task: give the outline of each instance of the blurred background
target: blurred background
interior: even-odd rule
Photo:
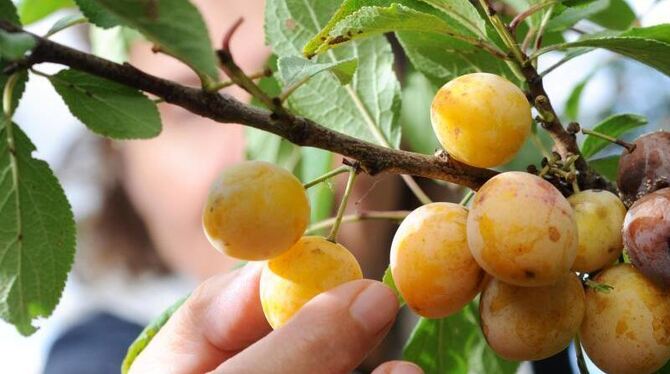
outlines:
[[[179,269],[181,275],[166,273],[162,267],[180,260],[170,254],[161,259],[144,258],[137,260],[157,271],[147,274],[140,272],[129,278],[125,273],[132,270],[107,271],[101,277],[88,265],[92,260],[85,251],[78,250],[76,267],[80,270],[71,275],[62,299],[53,316],[42,322],[40,330],[31,337],[21,337],[12,326],[0,322],[0,361],[6,373],[42,373],[49,347],[61,333],[75,324],[102,310],[142,326],[179,298],[191,290],[201,277],[218,270],[214,269]],[[126,167],[124,173],[145,175],[152,172],[151,154],[137,154],[140,143],[135,141],[114,144],[102,143],[88,132],[70,113],[47,80],[32,76],[15,117],[37,147],[36,157],[46,160],[60,177],[77,218],[81,222],[79,247],[98,239],[82,237],[81,232],[100,232],[86,229],[96,225],[101,213],[109,205],[110,171],[127,158],[145,162],[146,166]],[[558,111],[563,113],[567,102],[577,86],[583,85],[577,118],[583,127],[590,127],[614,113],[636,113],[647,117],[650,124],[627,137],[632,138],[651,129],[670,129],[670,78],[648,67],[605,51],[595,51],[577,58],[561,66],[546,77],[545,86]],[[435,148],[429,121],[429,105],[435,88],[418,73],[410,72],[403,81],[403,103],[404,147],[431,154]],[[151,189],[159,195],[173,198],[175,203],[141,208],[140,215],[144,214],[187,215],[192,211],[177,202],[182,198],[169,180],[152,181]],[[670,22],[670,0],[628,0],[629,4],[641,15],[640,23],[644,26]],[[57,34],[53,40],[79,49],[90,50],[89,31],[80,25]],[[374,197],[367,196],[370,189],[388,188],[391,194],[400,187],[383,176],[382,181],[372,179],[357,200],[375,206]],[[179,166],[179,152],[195,151],[195,148],[173,149],[169,152],[176,160],[166,163],[181,173],[185,171],[194,175],[180,174],[180,178],[208,179],[185,166]],[[33,32],[44,35],[53,23],[69,12],[62,11],[28,27]],[[529,162],[539,162],[538,150],[529,142],[522,157],[512,166],[523,169]],[[164,73],[168,67],[158,65],[141,51],[136,51],[135,58],[156,74]],[[119,55],[118,46],[113,43],[98,42],[96,52],[112,56]],[[371,256],[366,275],[378,277],[386,264],[377,262]],[[162,114],[178,122],[191,121],[186,113],[164,109]],[[541,59],[540,71],[560,60],[562,54],[552,53]],[[260,67],[259,61],[265,52],[261,50],[248,56],[248,67]],[[95,31],[97,40],[116,40],[118,29],[103,33]],[[161,136],[167,138],[183,135],[183,128],[175,126]],[[244,1],[226,0],[219,7],[243,8]],[[260,24],[253,19],[244,26],[256,34],[260,33]],[[116,241],[112,231],[107,233],[111,248],[127,245]],[[62,67],[45,65],[38,68],[50,74]],[[244,139],[236,126],[231,132],[222,135]],[[619,149],[610,146],[602,155],[620,153]],[[119,162],[107,152],[119,152],[124,155]],[[190,77],[177,76],[179,81],[194,83]],[[166,219],[164,223],[179,225],[181,221]],[[239,154],[240,141],[230,146]],[[136,189],[142,193],[142,186],[125,186],[131,190]],[[221,260],[220,270],[232,264]],[[147,227],[150,233],[157,235],[155,227]],[[263,36],[255,36],[254,42],[260,43]],[[216,11],[206,16],[216,18]],[[576,25],[587,29],[591,25]],[[212,126],[204,121],[201,126]],[[236,161],[234,156],[226,161]],[[592,373],[599,372],[592,366]]]

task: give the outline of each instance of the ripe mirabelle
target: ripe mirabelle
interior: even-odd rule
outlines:
[[[260,295],[262,308],[267,319],[271,326],[276,329],[284,324],[308,301],[319,294],[346,282],[362,278],[362,271],[355,257],[344,246],[329,241],[323,237],[313,236],[307,236],[302,238],[286,252],[276,258],[268,260],[262,272],[260,282]]]
[[[390,265],[395,284],[410,308],[421,316],[431,318],[442,318],[456,312],[473,299],[480,290],[485,274],[472,256],[467,246],[466,231],[467,209],[457,204],[440,202],[425,205],[415,210],[407,216],[398,229],[394,237],[391,250]]]
[[[438,140],[451,157],[470,165],[480,167],[492,167],[501,165],[512,159],[524,143],[530,132],[531,126],[531,111],[529,102],[521,89],[501,76],[487,73],[472,73],[454,79],[442,86],[434,97],[431,107],[431,122]]]
[[[511,360],[537,360],[549,357],[565,349],[576,334],[583,318],[585,309],[584,292],[581,282],[575,274],[566,272],[554,285],[542,287],[520,287],[507,284],[497,279],[493,279],[484,286],[480,301],[481,328],[490,347],[501,357]]]
[[[644,196],[639,200],[635,202],[626,215],[623,228],[624,241],[633,264],[644,274],[664,287],[670,288],[670,188],[664,188]]]
[[[275,257],[289,249],[303,234],[309,222],[310,214],[309,200],[301,182],[291,173],[280,167],[270,163],[259,161],[246,161],[225,169],[212,186],[203,213],[203,224],[205,233],[211,244],[218,250],[232,257],[245,260],[262,260]]]
[[[605,270],[596,276],[594,281],[614,287],[608,293],[601,292],[591,289],[586,290],[586,314],[580,330],[581,342],[587,354],[600,369],[611,374],[644,374],[654,372],[665,364],[670,358],[670,291],[664,291],[648,279],[631,264],[620,264]]]
[[[574,211],[579,235],[577,256],[571,269],[580,272],[591,272],[602,268],[613,263],[623,250],[623,245],[621,232],[626,211],[625,207],[619,198],[611,192],[604,190],[586,190],[574,194],[567,199]]]
[[[568,202],[554,186],[540,177],[524,172],[506,172],[493,177],[482,186],[475,196],[467,221],[467,236],[469,247],[476,261],[490,274],[508,283],[520,286],[545,286],[553,284],[571,268],[577,253],[578,233],[572,208]]]

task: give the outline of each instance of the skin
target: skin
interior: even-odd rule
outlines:
[[[398,311],[397,299],[391,290],[379,282],[368,280],[353,281],[332,289],[314,298],[303,307],[290,322],[280,329],[273,331],[264,316],[258,295],[261,270],[260,264],[251,264],[242,269],[213,277],[202,284],[176,312],[132,365],[130,373],[269,373],[286,374],[339,373],[351,372],[387,333]],[[391,373],[420,374],[422,370],[409,362],[391,361],[380,366],[372,373],[377,374]]]
[[[288,250],[302,236],[309,222],[310,211],[309,200],[301,182],[291,173],[273,164],[260,161],[247,161],[227,168],[213,184],[203,212],[203,226],[208,239],[216,249],[232,257],[245,260],[263,260],[273,258]]]
[[[603,190],[586,190],[572,195],[567,199],[574,211],[577,224],[579,241],[576,260],[571,268],[576,272],[591,272],[602,268],[613,263],[619,256],[623,249],[623,242],[621,232],[626,211],[625,207],[619,198],[611,192]]]
[[[623,238],[632,261],[640,271],[663,287],[670,288],[670,188],[665,188],[649,194],[636,202],[631,208],[626,215],[623,227]]]
[[[301,239],[285,253],[266,262],[262,274],[260,286],[260,297],[263,310],[270,325],[275,329],[282,326],[305,304],[320,293],[344,283],[362,278],[362,272],[358,263],[355,258],[346,248],[339,244],[331,242],[322,237],[312,236],[306,236]]]
[[[623,151],[619,162],[617,184],[627,206],[631,206],[636,200],[649,193],[665,187],[670,186],[670,132],[660,131],[644,135],[634,142],[635,147],[633,152]]]
[[[508,172],[497,175],[484,184],[476,194],[467,222],[467,234],[468,244],[474,258],[486,272],[508,283],[520,286],[530,287],[551,285],[558,281],[572,266],[577,253],[578,233],[573,211],[570,205],[557,189],[548,182],[537,176],[522,172]]]
[[[613,374],[641,374],[652,373],[663,366],[670,358],[670,293],[661,289],[630,264],[621,264],[604,270],[594,280],[614,287],[609,293],[598,292],[592,289],[586,291],[586,314],[580,330],[581,341],[584,349],[593,362],[605,372]]]
[[[423,206],[413,211],[402,223],[395,234],[391,248],[390,265],[395,284],[410,308],[419,315],[430,318],[442,318],[456,312],[473,299],[481,288],[485,273],[473,258],[467,245],[466,232],[467,209],[457,204],[447,203],[431,203]]]
[[[433,100],[431,107],[431,120],[435,134],[446,151],[456,159],[470,165],[480,167],[493,167],[501,165],[512,159],[521,147],[530,133],[531,119],[530,105],[526,97],[519,88],[504,78],[493,74],[485,73],[474,73],[461,76],[449,82],[440,88]]]
[[[580,281],[574,273],[565,273],[555,285],[543,287],[518,287],[493,279],[485,286],[480,301],[481,328],[489,345],[497,354],[506,359],[520,361],[545,359],[565,349],[577,332],[584,315],[584,291]]]

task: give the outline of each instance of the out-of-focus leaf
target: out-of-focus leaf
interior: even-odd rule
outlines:
[[[476,303],[473,302],[466,306],[458,313],[443,319],[431,319],[421,318],[417,324],[405,347],[403,354],[403,359],[411,361],[420,366],[426,374],[461,374],[476,373],[499,374],[515,374],[520,363],[503,360],[497,356],[488,346],[478,324]]]
[[[296,56],[290,56],[288,57],[280,58],[278,62],[278,71],[286,87],[290,87],[301,81],[312,77],[319,73],[326,71],[330,71],[337,80],[342,84],[347,84],[351,81],[358,65],[358,60],[355,58],[327,63],[318,63]]]
[[[132,364],[139,355],[146,347],[160,330],[167,322],[170,318],[189,297],[185,296],[177,301],[146,326],[135,340],[130,345],[122,364],[121,371],[122,374],[127,374],[129,371]]]
[[[593,131],[616,138],[636,128],[643,126],[647,123],[647,119],[642,116],[631,114],[619,114],[607,118],[598,124],[593,129]],[[597,153],[612,143],[592,135],[588,135],[585,139],[581,148],[582,154],[585,159],[589,159]]]
[[[390,267],[387,267],[387,268],[384,273],[382,280],[382,282],[390,288],[395,294],[398,300],[398,302],[401,307],[405,305],[405,301],[399,290],[398,290],[394,280],[392,274]]]
[[[12,23],[16,25],[21,25],[19,18],[17,14],[17,10],[12,0],[0,0],[0,20],[4,20]]]
[[[54,23],[47,33],[45,37],[49,37],[57,33],[74,25],[86,23],[87,19],[80,14],[71,14],[63,17]]]
[[[597,172],[602,175],[610,181],[614,182],[617,180],[618,166],[620,158],[619,155],[615,155],[602,158],[590,160],[588,162],[591,167]]]
[[[75,0],[77,5],[84,15],[88,18],[90,22],[101,28],[107,29],[125,24],[120,18],[110,11],[96,3],[96,0]]]
[[[18,60],[24,57],[26,53],[36,46],[36,41],[34,37],[26,33],[21,32],[15,33],[11,33],[0,29],[0,59],[8,61]]]
[[[670,24],[662,24],[660,25],[643,28],[635,28],[619,33],[603,33],[594,35],[590,35],[582,39],[572,42],[560,44],[550,47],[546,50],[567,49],[579,47],[592,47],[603,48],[639,61],[660,71],[665,74],[670,76]]]
[[[582,1],[573,6],[566,6],[562,4],[559,4],[554,7],[555,16],[547,23],[546,30],[551,31],[562,31],[572,26],[581,20],[595,15],[606,10],[610,4],[610,0],[597,0],[593,1]]]
[[[35,22],[53,13],[58,10],[76,6],[72,0],[20,0],[17,6],[19,15],[21,22],[25,25]]]
[[[333,163],[333,157],[331,152],[315,148],[307,147],[302,147],[300,150],[302,157],[300,165],[301,176],[304,182],[312,180],[326,173],[331,170]],[[331,216],[335,197],[334,192],[328,182],[324,183],[320,183],[312,187],[308,190],[311,206],[311,222],[315,223]]]
[[[416,72],[412,72],[406,77],[406,81],[402,91],[402,104],[400,116],[400,120],[403,130],[403,138],[406,142],[411,150],[426,154],[432,154],[440,147],[432,128],[430,116],[430,108],[436,89],[434,85],[420,73]]]
[[[606,9],[590,17],[589,20],[603,27],[614,30],[625,30],[631,27],[634,23],[636,19],[636,14],[625,0],[610,0],[609,5]]]
[[[567,118],[571,121],[577,121],[578,118],[581,96],[588,82],[590,81],[594,74],[594,72],[592,72],[579,82],[575,86],[568,97],[565,108],[565,114]]]

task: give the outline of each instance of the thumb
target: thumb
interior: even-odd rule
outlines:
[[[369,352],[378,344],[388,331],[398,311],[397,299],[391,290],[380,282],[368,280],[360,280],[347,283],[318,296],[309,302],[285,325],[254,344],[220,366],[214,373],[290,373],[294,374],[327,373],[346,373],[358,366]]]

